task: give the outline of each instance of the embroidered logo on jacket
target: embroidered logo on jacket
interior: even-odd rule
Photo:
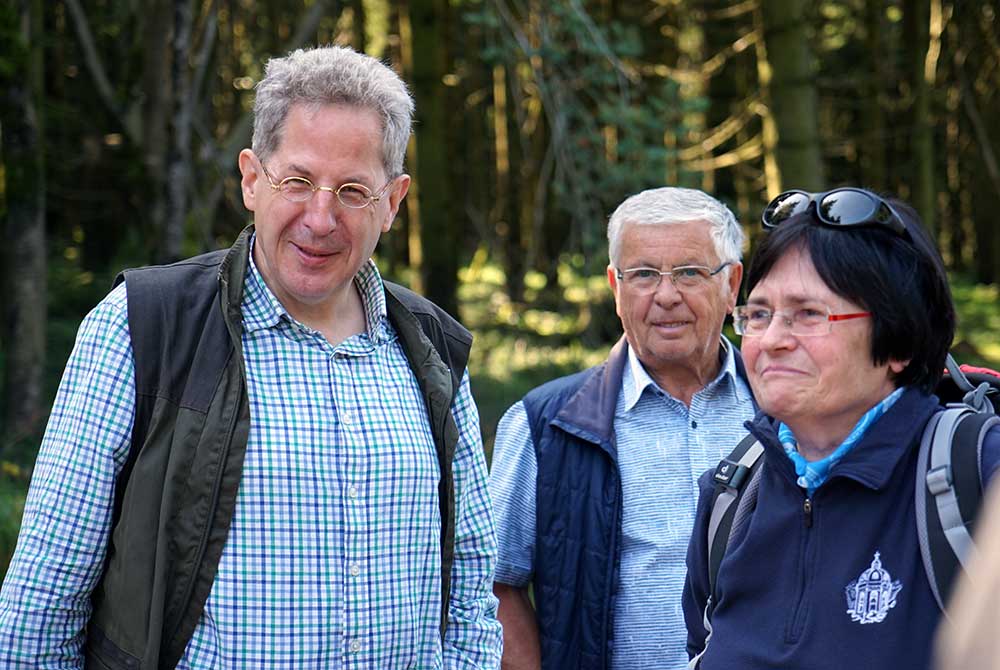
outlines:
[[[876,551],[873,560],[868,568],[845,588],[848,608],[846,612],[851,615],[852,620],[861,624],[880,623],[886,618],[888,611],[896,605],[896,597],[903,586],[899,580],[893,581],[888,571],[883,568],[880,558],[880,553]]]

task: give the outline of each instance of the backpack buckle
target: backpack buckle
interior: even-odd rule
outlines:
[[[931,494],[937,496],[951,489],[953,482],[950,465],[945,464],[932,469],[927,472],[926,479],[927,488]]]
[[[718,465],[713,478],[716,483],[730,488],[737,489],[741,487],[749,472],[750,468],[738,462],[727,459],[723,459]]]

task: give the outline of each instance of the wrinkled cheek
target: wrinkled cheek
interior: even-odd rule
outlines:
[[[786,380],[779,380],[755,379],[751,378],[751,385],[755,393],[759,405],[767,413],[771,415],[781,415],[785,411],[792,409],[797,403],[801,390],[797,388]]]
[[[740,351],[743,357],[746,369],[751,380],[755,380],[758,376],[756,372],[760,349],[757,345],[753,343],[753,339],[749,338],[744,338],[740,343]]]

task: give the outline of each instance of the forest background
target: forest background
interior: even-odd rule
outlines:
[[[393,63],[412,88],[418,112],[406,166],[415,180],[399,218],[376,252],[384,275],[410,285],[459,316],[477,335],[470,368],[488,453],[499,416],[530,387],[600,361],[621,332],[606,279],[606,218],[618,203],[638,190],[665,184],[703,188],[731,206],[755,242],[762,205],[786,187],[819,190],[842,184],[864,185],[912,201],[938,241],[952,278],[961,318],[954,350],[963,362],[1000,366],[1000,162],[1000,33],[995,2],[955,0],[65,0],[13,0],[0,4],[0,214],[4,233],[0,352],[0,576],[12,552],[40,436],[79,322],[122,268],[172,260],[228,245],[250,219],[240,200],[236,156],[249,142],[253,91],[266,59],[302,46],[343,43]]]

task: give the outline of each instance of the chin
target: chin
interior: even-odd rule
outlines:
[[[794,393],[784,390],[769,389],[765,387],[763,388],[758,384],[755,390],[755,395],[760,409],[770,416],[784,420],[780,415],[794,415],[795,409],[799,404],[800,398]]]

